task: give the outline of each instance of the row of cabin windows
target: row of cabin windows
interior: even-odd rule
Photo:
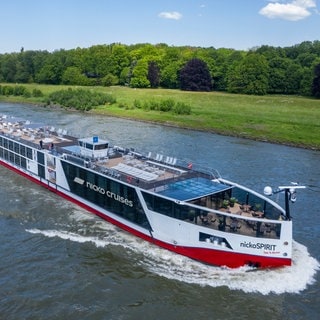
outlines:
[[[9,151],[1,147],[0,148],[0,158],[2,158],[16,165],[25,169],[27,169],[27,163],[26,158],[19,155],[15,153]]]
[[[33,159],[33,154],[32,149],[24,145],[3,137],[0,137],[0,157],[24,169],[27,169],[27,159]],[[42,152],[37,152],[37,158],[39,163],[38,166],[38,175],[43,178],[45,178],[44,155]]]
[[[3,137],[0,137],[0,147],[4,147],[2,148],[5,149],[15,152],[17,154],[30,159],[33,159],[32,150],[32,148],[26,147],[26,146],[19,143]]]

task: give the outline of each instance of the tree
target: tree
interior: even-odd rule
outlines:
[[[194,91],[211,91],[212,87],[212,80],[207,64],[203,61],[197,58],[193,58],[187,62],[180,72],[180,86],[181,90]]]
[[[112,74],[109,74],[105,76],[101,79],[101,84],[104,86],[110,86],[117,85],[119,82],[118,76],[117,78],[116,76]]]
[[[15,82],[15,77],[17,66],[17,55],[15,54],[6,54],[4,55],[3,55],[1,60],[0,63],[0,69],[3,76],[4,81],[7,82]]]
[[[81,72],[78,67],[68,67],[63,74],[62,78],[62,82],[63,84],[72,85],[89,85],[90,83],[89,79],[83,74]]]
[[[40,71],[38,72],[35,80],[39,83],[54,84],[59,84],[61,83],[62,75],[66,68],[65,63],[67,55],[67,51],[61,50],[53,53],[47,56],[45,61]]]
[[[116,44],[112,47],[112,53],[111,60],[113,68],[112,72],[114,76],[120,77],[120,75],[123,69],[130,66],[130,58],[129,53],[127,49],[124,45]]]
[[[287,83],[286,74],[289,67],[289,63],[291,60],[287,58],[286,58],[277,57],[270,60],[269,61],[269,73],[268,77],[269,81],[269,85],[268,92],[278,94],[287,92]]]
[[[131,71],[130,67],[126,67],[122,69],[119,79],[119,84],[122,85],[127,85],[125,86],[129,85],[131,77]]]
[[[320,98],[320,64],[319,64],[315,66],[314,72],[315,76],[312,83],[312,95],[317,98]]]
[[[300,88],[298,93],[304,96],[312,96],[312,84],[314,76],[313,70],[310,68],[303,68],[302,71],[300,83]]]
[[[146,88],[150,87],[150,83],[148,79],[147,78],[148,68],[148,64],[147,62],[143,60],[139,60],[135,66],[133,70],[132,75],[130,82],[130,86],[136,88]]]
[[[234,64],[233,68],[228,71],[228,83],[227,88],[229,92],[246,94],[263,95],[267,93],[268,85],[268,65],[265,57],[260,54],[253,53],[249,53],[240,63]]]
[[[125,45],[118,43],[106,45],[97,45],[87,48],[78,48],[70,50],[60,50],[50,53],[46,51],[27,51],[23,48],[18,52],[0,54],[0,82],[15,83],[34,83],[92,85],[124,85],[141,88],[162,86],[162,88],[203,91],[213,90],[247,94],[302,94],[311,97],[313,91],[317,92],[317,77],[314,73],[314,69],[320,62],[320,41],[307,41],[294,46],[284,48],[268,46],[263,46],[246,51],[227,48],[206,48],[187,46],[174,47],[163,44],[143,44]]]
[[[228,84],[227,80],[230,69],[231,70],[242,61],[245,57],[246,53],[243,51],[238,51],[231,49],[221,48],[217,50],[217,56],[216,60],[217,66],[216,70],[214,71],[213,84],[214,90],[221,91],[226,91]]]
[[[181,63],[180,65],[179,61],[175,61],[163,68],[160,75],[160,83],[162,87],[172,89],[176,89],[179,87],[178,78],[178,73],[181,68]]]
[[[49,55],[50,55],[50,53],[46,51],[38,51],[36,52],[35,52],[32,58],[33,74],[33,81],[36,82],[37,82],[38,75],[41,71],[44,65],[45,65]]]
[[[89,49],[90,53],[90,57],[87,62],[89,63],[86,66],[85,72],[90,74],[94,74],[96,78],[99,78],[105,76],[110,73],[112,73],[112,68],[113,70],[111,55],[112,55],[110,46],[101,45],[98,45],[94,46]]]
[[[15,82],[20,83],[27,83],[30,77],[30,75],[27,71],[23,64],[22,65],[21,61],[18,61],[16,64]]]
[[[159,68],[156,62],[154,61],[150,61],[148,65],[148,73],[147,77],[150,83],[151,88],[156,88],[159,86],[160,78],[159,72]]]
[[[303,68],[298,64],[291,60],[286,71],[286,82],[287,84],[285,93],[289,94],[293,94],[299,92],[300,90],[301,81],[303,73]]]
[[[316,59],[317,59],[317,55],[315,54],[305,52],[301,54],[297,57],[297,64],[298,62],[300,66],[305,67],[311,67]]]

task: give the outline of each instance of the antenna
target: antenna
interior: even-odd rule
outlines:
[[[297,197],[296,192],[297,189],[304,189],[307,187],[305,186],[301,186],[296,182],[291,182],[292,185],[288,186],[279,186],[277,189],[273,190],[270,186],[266,186],[264,189],[264,193],[266,196],[270,196],[278,193],[285,192],[285,206],[286,216],[289,220],[291,219],[290,215],[289,202],[290,200],[292,203],[296,202]]]

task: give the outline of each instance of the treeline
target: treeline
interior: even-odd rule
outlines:
[[[166,88],[199,91],[223,91],[234,93],[262,95],[267,94],[298,94],[308,96],[320,97],[320,41],[307,41],[294,46],[285,48],[268,46],[262,46],[246,51],[222,48],[177,47],[160,44],[155,45],[147,44],[127,45],[115,43],[108,45],[98,45],[87,48],[78,48],[70,50],[58,50],[53,52],[43,51],[25,51],[22,47],[21,52],[0,54],[0,82],[7,83],[24,83],[59,84],[89,86],[98,86],[124,85],[136,88]]]

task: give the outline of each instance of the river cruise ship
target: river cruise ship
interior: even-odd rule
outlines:
[[[260,194],[240,184],[224,179],[214,170],[158,153],[142,153],[133,149],[112,145],[108,140],[97,137],[77,138],[68,134],[66,130],[37,124],[4,115],[0,119],[0,164],[67,199],[128,232],[161,247],[207,264],[235,268],[247,265],[258,268],[270,268],[291,265],[292,259],[292,222],[289,209],[289,202],[295,200],[297,185],[280,187],[274,191],[269,187],[265,187],[265,194]],[[285,208],[272,201],[270,197],[275,192],[284,192]]]

